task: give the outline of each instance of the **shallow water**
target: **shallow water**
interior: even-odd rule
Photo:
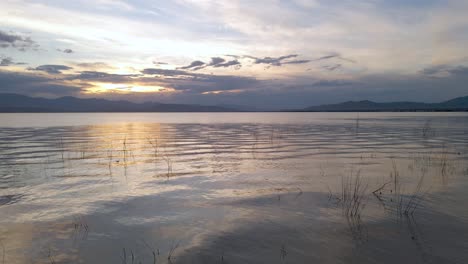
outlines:
[[[468,259],[468,212],[466,208],[468,180],[468,113],[255,113],[123,114],[0,114],[0,263],[141,263],[233,263],[466,263]]]

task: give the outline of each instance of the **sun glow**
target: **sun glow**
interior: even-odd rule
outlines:
[[[125,84],[111,83],[92,83],[94,87],[87,89],[87,93],[107,93],[111,92],[124,93],[131,93],[135,92],[140,93],[145,93],[166,92],[172,92],[175,90],[172,88],[168,88],[160,86],[153,85],[149,86],[143,85]]]

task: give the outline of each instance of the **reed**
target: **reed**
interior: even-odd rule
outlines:
[[[167,259],[169,263],[172,263],[171,258],[172,260],[172,257],[175,251],[179,246],[179,242],[175,243],[175,244],[173,243],[170,249],[168,254]]]
[[[168,179],[172,174],[173,168],[173,162],[171,158],[166,154],[163,157],[163,158],[165,161],[167,165],[167,175]]]
[[[358,170],[355,175],[352,171],[349,177],[342,177],[342,185],[341,202],[344,214],[348,216],[359,216],[364,208],[365,206],[365,200],[368,184],[363,181],[360,174],[360,170]]]
[[[47,257],[48,257],[50,264],[54,264],[56,263],[54,257],[53,257],[51,249],[49,248]]]
[[[6,252],[5,247],[3,243],[4,242],[0,240],[0,244],[2,248],[2,264],[5,264],[5,260]]]
[[[153,150],[154,161],[156,164],[158,157],[159,152],[159,148],[158,139],[156,138],[153,140],[152,140],[148,138],[149,139],[147,139]]]
[[[357,116],[355,120],[355,133],[357,134],[359,133],[360,121],[360,117],[358,112],[357,115]]]
[[[425,139],[429,138],[430,136],[434,136],[435,134],[435,133],[432,127],[432,123],[431,120],[427,119],[422,128],[422,137]]]
[[[109,175],[112,176],[112,169],[113,153],[113,148],[112,143],[111,141],[110,149],[107,150],[108,164]]]
[[[388,205],[388,198],[385,198],[385,194],[382,193],[388,185],[393,184],[392,189],[390,189],[390,193],[392,193],[390,200],[390,208],[394,208],[396,212],[399,217],[404,216],[413,215],[414,213],[421,203],[425,194],[426,193],[422,191],[426,173],[422,169],[422,174],[418,181],[416,186],[414,190],[410,193],[403,193],[402,189],[402,185],[400,173],[396,163],[394,159],[392,159],[392,170],[390,174],[391,180],[385,183],[381,186],[372,192],[379,201],[383,204],[385,209]]]
[[[423,181],[424,183],[425,174],[423,174],[420,178],[416,187],[414,191],[409,197],[409,199],[407,199],[406,204],[403,211],[401,207],[400,209],[400,213],[403,212],[403,214],[408,215],[413,215],[415,210],[419,205],[422,200],[423,195],[422,191]],[[400,207],[402,206],[400,202]]]
[[[155,248],[150,246],[144,239],[143,241],[144,245],[152,252],[153,262],[153,264],[156,264],[157,260],[157,254],[159,257],[160,253],[159,249],[155,249]]]
[[[127,137],[125,136],[123,141],[122,144],[123,144],[122,148],[123,156],[124,165],[126,168],[127,164],[127,154],[128,156],[127,147]]]
[[[64,146],[63,137],[60,137],[60,141],[59,141],[61,156],[62,161],[63,165],[65,163],[64,154],[65,150]]]
[[[280,257],[282,261],[283,259],[283,262],[288,254],[287,249],[286,251],[286,246],[283,244],[282,243],[280,250]]]

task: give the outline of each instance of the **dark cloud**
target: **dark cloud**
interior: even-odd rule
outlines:
[[[188,69],[196,71],[201,69],[211,67],[215,68],[237,66],[234,68],[238,69],[241,67],[241,63],[236,59],[235,60],[227,61],[223,58],[219,57],[212,57],[210,62],[209,63],[205,63],[201,61],[194,61],[189,65],[178,69]]]
[[[74,68],[68,66],[62,65],[42,65],[35,68],[28,68],[28,70],[35,71],[41,71],[46,72],[50,74],[61,74],[63,70],[69,70]]]
[[[309,62],[312,60],[303,60],[305,59],[297,60],[290,60],[299,56],[296,54],[291,54],[289,55],[282,56],[276,57],[265,57],[261,58],[253,56],[247,55],[243,56],[233,55],[224,55],[227,57],[235,58],[232,60],[226,61],[226,59],[219,57],[212,57],[210,62],[206,63],[202,61],[198,60],[194,61],[188,65],[177,68],[180,70],[190,70],[194,71],[202,69],[211,67],[216,68],[224,67],[225,68],[229,67],[234,66],[235,69],[239,69],[243,64],[238,60],[244,58],[253,60],[253,64],[266,64],[268,69],[271,66],[281,66],[287,64],[304,64]]]
[[[341,55],[338,53],[332,53],[328,55],[327,55],[314,59],[310,60],[313,61],[322,61],[326,60],[337,59],[348,62],[352,63],[356,63],[356,61],[352,59],[346,58]]]
[[[0,42],[6,43],[10,43],[11,44],[17,41],[21,41],[23,39],[19,36],[11,34],[1,31],[0,32]]]
[[[342,80],[321,80],[314,83],[313,82],[313,86],[328,87],[349,86],[350,85],[356,84],[353,82]]]
[[[136,74],[110,74],[105,72],[95,71],[83,71],[78,74],[65,77],[65,79],[70,80],[96,81],[104,82],[121,83],[125,83],[132,82],[135,80],[131,78],[133,78],[141,75]]]
[[[195,61],[194,61],[188,65],[186,66],[181,67],[178,69],[182,69],[197,70],[203,68],[203,67],[205,64],[204,62],[197,60]]]
[[[287,59],[298,57],[298,55],[296,54],[289,54],[291,55],[287,55],[278,57],[269,57],[259,58],[251,56],[246,56],[244,57],[254,59],[254,64],[266,64],[274,66],[280,66],[283,64],[287,64]]]
[[[209,67],[217,67],[217,65],[222,64],[226,60],[220,57],[212,57],[210,62],[208,63],[203,62],[198,60],[196,61],[194,61],[189,65],[182,67],[178,68],[181,69],[190,70],[194,70],[194,71]]]
[[[339,56],[338,58],[343,61],[346,61],[352,63],[356,63],[356,60],[351,59],[342,57],[343,56]]]
[[[217,65],[225,62],[225,59],[224,59],[220,57],[213,57],[212,56],[211,61],[208,65],[209,66],[215,66]]]
[[[185,71],[179,70],[170,70],[155,68],[148,68],[141,71],[143,74],[152,75],[174,76],[188,75],[192,75],[192,74]]]
[[[268,65],[264,68],[267,69],[271,67],[269,66],[280,66],[288,64],[305,64],[310,62],[312,60],[304,59],[297,59],[291,60],[292,58],[296,58],[300,55],[295,54],[292,54],[283,56],[275,57],[268,57],[260,58],[253,56],[248,55],[244,56],[241,57],[254,60],[252,64],[264,64]]]
[[[60,50],[62,49],[57,49],[57,51],[65,53],[70,54],[74,52],[72,49],[68,49]]]
[[[447,65],[433,65],[435,66],[430,66],[423,69],[419,72],[422,73],[424,75],[436,75],[442,73],[447,73],[450,67]]]
[[[0,61],[0,66],[7,66],[14,65],[14,63],[12,59],[13,58],[7,57],[6,58],[2,58]]]
[[[259,82],[256,78],[239,76],[205,74],[190,72],[179,70],[168,70],[153,68],[141,70],[141,72],[146,75],[156,75],[156,78],[139,78],[136,80],[142,83],[158,81],[167,86],[175,88],[177,90],[182,90],[191,93],[198,93],[210,91],[221,91],[245,89],[250,88]]]
[[[153,61],[153,64],[156,65],[166,65],[169,63],[157,61]]]
[[[339,57],[339,55],[338,54],[334,54],[332,55],[328,55],[320,57],[314,60],[315,61],[326,60]]]
[[[25,51],[26,49],[31,48],[35,50],[40,46],[29,37],[26,37],[15,34],[15,33],[0,31],[0,47],[3,48],[13,47],[21,51]]]
[[[237,59],[235,60],[228,61],[224,63],[220,63],[213,66],[214,67],[218,68],[219,67],[227,67],[236,66],[236,70],[237,69],[241,67],[241,64]]]
[[[468,67],[466,66],[459,66],[455,67],[449,70],[449,74],[450,73],[454,75],[464,75],[468,76]]]
[[[331,89],[344,87],[347,86],[352,87],[352,85],[357,85],[357,82],[348,81],[339,79],[333,80],[316,80],[310,79],[306,81],[301,80],[302,84],[287,84],[279,88],[279,91],[286,92],[286,91],[293,92],[303,92],[306,94],[312,91],[320,92],[324,92]]]
[[[14,62],[12,58],[10,57],[0,57],[0,66],[7,67],[5,66],[18,65],[24,65],[27,63],[19,62]]]
[[[446,77],[452,75],[468,75],[468,68],[467,66],[459,65],[457,66],[442,64],[438,65],[435,65],[427,67],[421,70],[420,73],[431,77]]]
[[[322,68],[327,70],[330,71],[334,71],[342,67],[342,64],[335,64],[333,65],[328,65],[322,66]]]
[[[61,72],[72,68],[64,65],[43,65],[33,69],[55,74],[53,76],[36,74],[32,72],[24,73],[0,72],[0,92],[8,92],[32,95],[40,95],[45,94],[58,96],[69,95],[80,95],[85,96],[81,92],[92,86],[94,82],[119,83],[126,85],[156,85],[177,90],[177,92],[164,95],[171,99],[164,99],[160,93],[148,93],[136,95],[131,94],[127,95],[129,99],[139,96],[146,100],[153,98],[160,98],[174,102],[214,104],[220,103],[247,104],[273,109],[300,108],[319,104],[334,103],[351,100],[398,101],[404,100],[429,101],[440,101],[467,94],[465,83],[468,82],[468,67],[461,65],[439,65],[428,67],[422,70],[423,74],[405,75],[393,75],[387,74],[377,75],[357,76],[350,80],[324,80],[316,79],[308,74],[291,78],[286,77],[279,79],[262,80],[245,76],[207,74],[187,69],[180,69],[169,70],[156,67],[144,69],[139,74],[116,74],[108,73],[102,70],[88,70],[70,74],[65,74]],[[241,63],[248,63],[240,59],[228,60],[224,58],[214,57],[202,66],[211,65],[212,68],[241,66]],[[343,67],[339,61],[323,59],[322,69],[333,71]],[[282,65],[301,60],[290,57],[283,56],[274,58],[261,66],[273,67],[273,59],[279,59]],[[76,63],[72,65],[92,68],[104,65],[100,63]],[[428,76],[444,73],[444,78],[428,78]],[[5,64],[14,63],[10,58]],[[106,93],[102,97],[112,96]]]
[[[236,55],[227,54],[224,56],[230,57],[236,59],[242,58],[242,56]]]
[[[0,71],[0,83],[2,84],[0,87],[0,93],[11,93],[22,94],[32,96],[55,96],[78,95],[83,87],[77,86],[66,85],[57,81],[57,80],[43,76],[39,76],[32,74],[27,74],[23,73],[13,72]]]
[[[154,68],[148,68],[141,71],[141,73],[148,75],[156,75],[166,77],[185,77],[182,79],[187,79],[188,76],[191,79],[197,79],[201,80],[202,79],[206,79],[207,77],[212,78],[216,78],[217,75],[198,73],[180,70],[173,70]]]
[[[255,87],[259,82],[259,81],[254,78],[246,77],[235,76],[221,75],[204,75],[192,80],[189,82],[177,80],[167,80],[166,82],[176,89],[176,90],[183,91],[190,94],[199,94],[204,92],[217,91],[245,90],[251,89]]]
[[[310,62],[310,60],[291,60],[293,61],[288,61],[281,63],[284,64],[304,64]]]
[[[103,62],[87,62],[85,63],[77,63],[73,64],[81,68],[93,69],[104,68],[110,68],[108,69],[115,68]]]

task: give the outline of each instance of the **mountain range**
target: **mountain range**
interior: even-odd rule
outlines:
[[[187,104],[166,104],[154,102],[136,103],[121,100],[117,101],[102,99],[85,99],[68,96],[54,99],[39,98],[15,94],[6,94],[0,94],[0,112],[89,112],[230,112],[251,111],[255,107],[250,108],[231,106],[210,106]],[[366,100],[360,101],[351,101],[335,104],[329,104],[309,107],[301,109],[296,109],[284,110],[291,112],[352,112],[405,111],[468,111],[468,96],[465,96],[438,103],[397,102],[380,103]]]
[[[0,112],[231,112],[236,110],[220,106],[211,106],[180,104],[166,104],[154,102],[135,103],[127,101],[117,101],[102,99],[85,99],[68,96],[55,99],[38,98],[15,94],[0,94]]]
[[[429,103],[407,102],[395,102],[379,103],[367,100],[359,101],[349,101],[341,103],[313,106],[298,110],[293,110],[291,111],[314,112],[373,112],[386,111],[390,112],[407,111],[468,111],[468,96],[465,96],[438,103]]]

